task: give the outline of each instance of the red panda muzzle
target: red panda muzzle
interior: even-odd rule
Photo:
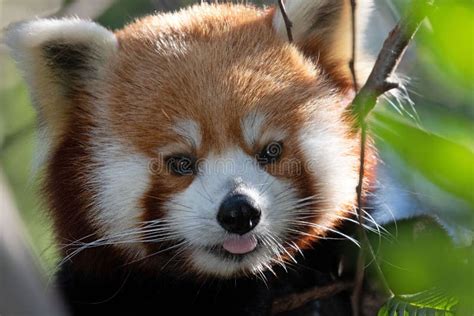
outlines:
[[[234,234],[243,235],[249,232],[259,223],[261,215],[261,210],[254,200],[243,194],[232,194],[224,198],[218,210],[217,219],[221,226],[230,233]]]

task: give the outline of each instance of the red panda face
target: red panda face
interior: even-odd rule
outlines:
[[[315,30],[296,33],[296,45],[290,45],[278,26],[279,16],[273,11],[262,11],[241,6],[196,6],[177,13],[146,17],[113,34],[105,34],[90,46],[80,43],[64,44],[65,39],[44,41],[39,55],[49,59],[54,68],[45,70],[48,78],[63,78],[64,86],[51,88],[46,95],[57,95],[58,103],[68,103],[69,109],[60,114],[48,111],[51,101],[43,101],[43,92],[38,92],[40,116],[45,117],[44,130],[51,142],[46,168],[45,191],[55,219],[59,238],[79,240],[87,235],[94,247],[110,246],[128,263],[133,262],[152,270],[170,269],[181,272],[222,277],[259,273],[275,264],[292,260],[295,253],[332,230],[353,207],[358,173],[357,139],[344,112],[345,98],[348,89],[346,64],[319,64],[308,47],[317,46],[315,42],[332,45],[333,34],[326,35],[332,40],[325,42]],[[298,14],[298,8],[289,7],[289,13]],[[325,9],[320,4],[305,10]],[[34,90],[37,73],[30,78]],[[65,69],[71,78],[59,76]],[[108,53],[104,56],[102,45],[106,45]],[[61,58],[65,53],[75,57]],[[338,12],[338,21],[345,15]]]

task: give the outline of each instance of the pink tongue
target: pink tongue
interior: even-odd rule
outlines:
[[[257,244],[257,240],[252,236],[239,236],[235,237],[232,237],[223,242],[223,248],[229,252],[235,254],[244,254],[250,252],[256,248]]]

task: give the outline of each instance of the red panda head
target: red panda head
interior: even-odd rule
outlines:
[[[92,22],[76,19],[38,20],[13,26],[7,33],[7,42],[25,74],[40,121],[39,132],[45,165],[44,192],[52,212],[59,241],[68,243],[64,254],[66,258],[86,253],[93,247],[107,247],[125,262],[133,262],[152,270],[171,269],[202,275],[225,277],[260,272],[273,264],[291,259],[294,253],[330,231],[351,211],[355,200],[358,175],[358,142],[344,109],[352,90],[352,82],[348,66],[351,45],[348,1],[298,1],[287,2],[288,14],[293,23],[294,44],[288,43],[286,29],[280,13],[274,9],[263,10],[238,5],[210,5],[194,6],[176,13],[154,15],[143,18],[114,33]]]

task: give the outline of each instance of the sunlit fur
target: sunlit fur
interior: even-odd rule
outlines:
[[[254,274],[261,275],[276,264],[284,265],[293,261],[297,252],[312,245],[328,233],[357,242],[338,230],[338,223],[353,216],[358,174],[358,137],[351,128],[351,119],[344,110],[353,87],[348,66],[350,43],[347,32],[350,23],[348,1],[307,1],[288,2],[289,15],[293,17],[295,44],[290,44],[282,27],[281,17],[274,8],[262,9],[240,5],[206,5],[194,6],[175,13],[149,15],[113,33],[92,22],[73,19],[33,21],[11,27],[7,33],[7,42],[27,79],[43,130],[42,134],[51,144],[46,155],[43,191],[51,211],[63,256],[61,263],[71,260],[79,270],[99,272],[111,265],[135,265],[147,271],[161,271],[198,276],[230,277]],[[219,248],[230,235],[217,222],[216,215],[225,196],[234,191],[252,197],[262,210],[260,223],[249,233],[258,240],[259,248],[240,258],[218,256],[211,248]],[[199,161],[196,173],[184,177],[172,173],[166,159],[174,155],[187,155]],[[282,155],[277,161],[264,165],[257,160],[258,154],[273,142]]]

